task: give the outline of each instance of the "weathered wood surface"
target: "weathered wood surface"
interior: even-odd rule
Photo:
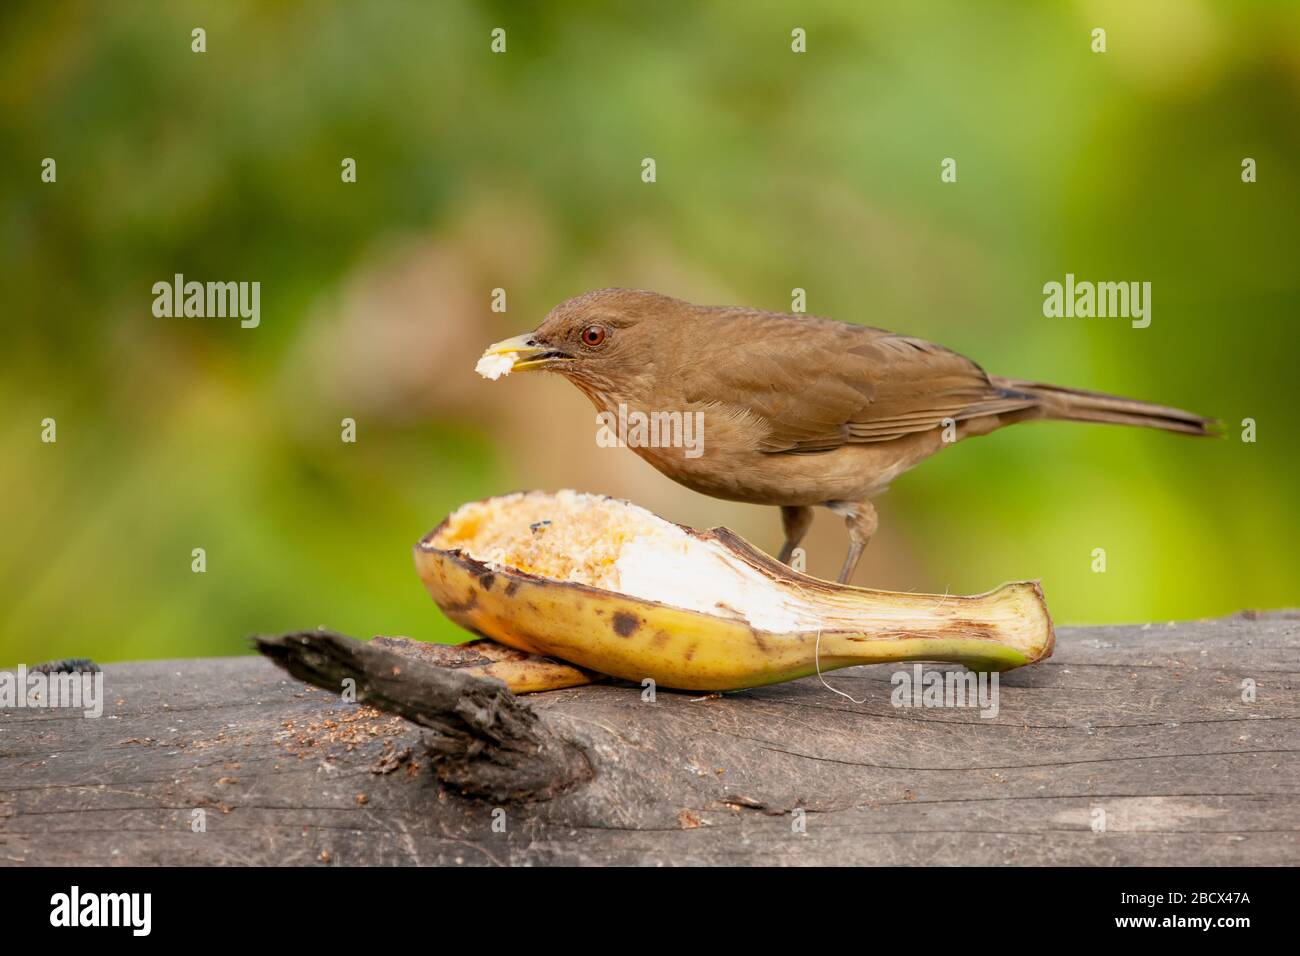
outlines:
[[[430,771],[423,728],[299,683],[264,659],[250,657],[109,665],[104,717],[31,709],[0,710],[0,861],[9,864],[653,864],[748,863],[805,864],[1294,864],[1300,862],[1300,613],[1284,612],[1204,622],[1061,630],[1052,660],[1002,675],[998,717],[957,709],[897,709],[890,704],[892,666],[859,667],[826,675],[831,684],[866,702],[855,705],[812,679],[712,698],[662,691],[648,704],[636,686],[597,684],[522,698],[546,725],[583,749],[595,773],[589,781],[542,802],[501,804],[460,796]],[[1250,678],[1259,688],[1254,703],[1242,701],[1242,682]],[[206,832],[191,831],[195,809],[205,810]],[[795,809],[805,810],[806,833],[794,832]],[[1105,812],[1105,830],[1094,830],[1098,809]]]

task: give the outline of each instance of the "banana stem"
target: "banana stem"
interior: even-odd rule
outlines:
[[[1054,644],[1054,632],[1041,590],[1036,582],[1017,582],[978,596],[921,595],[848,588],[823,591],[813,598],[826,625],[820,644],[820,664],[823,669],[857,664],[923,660],[960,663],[977,670],[1003,670],[1032,663],[1050,655]]]

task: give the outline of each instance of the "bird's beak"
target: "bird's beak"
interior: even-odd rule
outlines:
[[[490,345],[484,353],[484,358],[495,356],[514,359],[509,371],[516,372],[549,368],[561,361],[571,359],[570,355],[560,350],[553,348],[538,340],[534,333],[525,333]]]

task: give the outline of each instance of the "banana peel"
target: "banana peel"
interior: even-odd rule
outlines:
[[[608,497],[563,491],[517,493],[463,505],[415,545],[414,558],[421,581],[444,613],[461,626],[532,657],[495,673],[520,692],[547,688],[546,663],[562,668],[553,675],[566,687],[597,674],[692,691],[735,690],[781,682],[853,665],[922,660],[959,663],[976,670],[1004,670],[1043,660],[1055,645],[1052,622],[1038,582],[1014,582],[977,596],[933,595],[872,590],[827,582],[789,569],[723,527],[702,531],[674,524],[632,504]]]
[[[488,639],[479,639],[456,645],[435,644],[397,636],[377,636],[371,641],[373,645],[441,667],[500,680],[517,694],[560,689],[593,683],[603,676],[546,657],[523,652]]]

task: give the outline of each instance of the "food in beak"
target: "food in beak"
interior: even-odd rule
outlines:
[[[490,380],[496,380],[503,376],[508,375],[515,364],[519,353],[509,353],[493,352],[494,346],[490,346],[476,363],[475,370],[480,376]]]

